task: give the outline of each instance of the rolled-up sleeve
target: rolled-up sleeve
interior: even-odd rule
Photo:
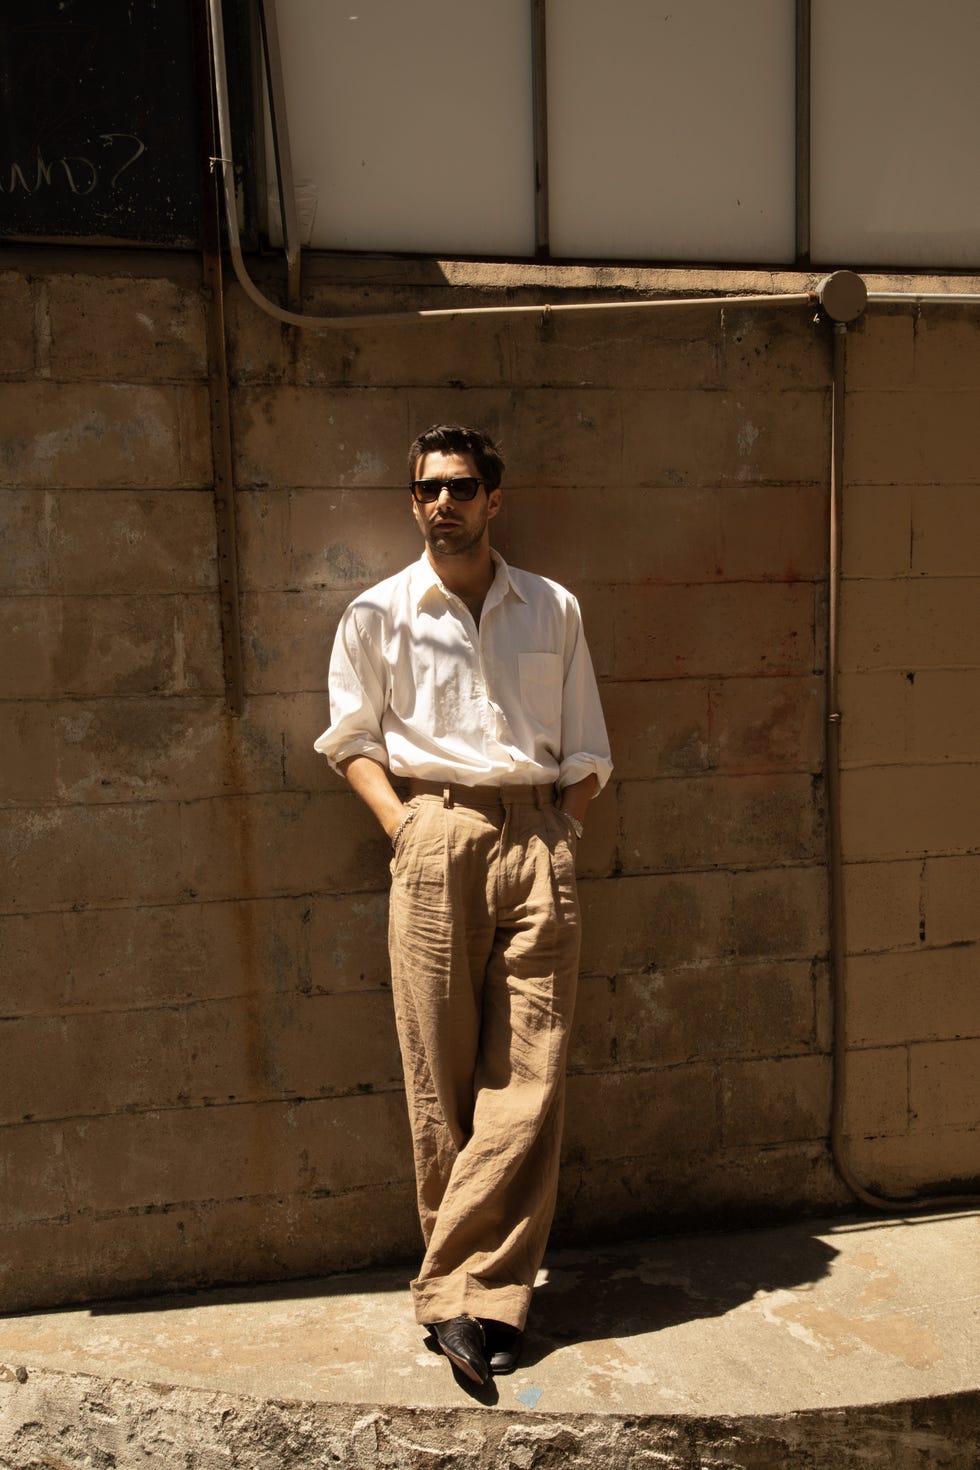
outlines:
[[[607,782],[613,769],[608,738],[596,680],[577,601],[571,594],[567,594],[569,601],[566,619],[561,737],[561,756],[558,785],[562,789],[595,773],[598,780],[597,793]]]
[[[385,668],[376,640],[370,638],[362,625],[360,611],[356,603],[346,609],[336,633],[329,666],[330,725],[314,743],[314,748],[325,756],[335,770],[341,762],[357,755],[369,756],[388,768],[388,758],[381,724],[387,699]]]

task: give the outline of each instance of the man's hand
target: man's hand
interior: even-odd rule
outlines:
[[[598,777],[591,772],[587,777],[562,789],[560,793],[558,805],[560,810],[579,822],[583,822],[590,802],[598,788]]]
[[[339,764],[338,768],[354,792],[368,806],[390,840],[410,810],[395,793],[386,770],[378,761],[366,756],[354,756]]]

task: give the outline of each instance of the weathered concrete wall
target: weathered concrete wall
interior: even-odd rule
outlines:
[[[849,994],[848,1128],[851,1154],[859,1176],[892,1193],[905,1194],[927,1180],[975,1178],[980,1170],[980,478],[975,428],[980,407],[980,325],[974,309],[928,306],[919,311],[879,308],[854,336],[849,358],[848,492],[843,566],[841,674],[843,791]]]
[[[822,1409],[768,1416],[676,1418],[630,1413],[552,1415],[499,1407],[416,1410],[299,1402],[291,1398],[263,1401],[241,1395],[41,1370],[0,1384],[0,1431],[6,1435],[4,1470],[36,1470],[39,1466],[81,1470],[108,1464],[119,1470],[213,1464],[241,1470],[303,1470],[316,1463],[384,1470],[426,1470],[435,1462],[467,1470],[589,1470],[600,1462],[612,1470],[646,1464],[662,1470],[778,1470],[793,1464],[812,1470],[862,1470],[885,1463],[894,1470],[975,1470],[980,1414],[973,1393],[908,1403]]]
[[[325,669],[336,616],[352,594],[418,553],[403,483],[406,443],[437,417],[481,422],[501,435],[511,465],[497,542],[508,559],[568,582],[582,599],[617,759],[613,788],[597,802],[580,857],[587,928],[558,1225],[563,1235],[826,1207],[847,1199],[828,1162],[830,1024],[822,736],[830,349],[828,331],[806,311],[746,309],[476,320],[320,336],[282,330],[230,290],[228,299],[247,699],[242,720],[225,714],[216,584],[203,303],[193,261],[34,251],[1,276],[3,315],[4,690],[3,982],[0,1105],[7,1305],[39,1304],[197,1281],[304,1274],[415,1252],[411,1170],[384,951],[387,844],[310,745],[325,722]],[[980,339],[972,317],[875,312],[854,333],[848,448],[855,488],[847,554],[847,803],[854,1070],[850,1124],[873,1182],[917,1186],[976,1172],[978,1018],[968,999],[978,951],[976,801],[977,537],[950,533],[947,511],[978,518],[970,440]],[[433,268],[370,261],[309,285],[306,310],[487,302],[509,294],[619,286],[627,275],[458,268],[452,286]],[[919,561],[898,564],[915,504]],[[881,717],[883,689],[907,701],[902,723]]]

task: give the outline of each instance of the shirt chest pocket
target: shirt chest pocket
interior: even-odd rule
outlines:
[[[525,712],[532,721],[543,726],[553,726],[560,723],[562,691],[562,660],[560,654],[545,652],[522,653],[518,654],[521,703]]]

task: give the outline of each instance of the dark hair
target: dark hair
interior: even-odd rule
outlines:
[[[431,452],[466,454],[472,457],[481,479],[485,480],[488,491],[500,485],[504,469],[504,460],[498,448],[486,432],[457,425],[434,425],[419,435],[410,447],[408,459],[409,480],[414,481],[419,460]]]

